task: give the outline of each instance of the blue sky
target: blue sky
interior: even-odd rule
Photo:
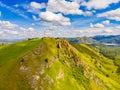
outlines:
[[[55,37],[77,37],[86,36],[105,35],[119,35],[120,33],[120,0],[0,0],[0,38],[19,38],[38,37],[42,37],[45,35]]]

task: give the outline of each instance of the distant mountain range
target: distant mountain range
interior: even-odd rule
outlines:
[[[69,38],[62,38],[72,43],[76,44],[80,43],[89,44],[96,44],[101,43],[109,45],[116,45],[120,44],[120,35],[111,35],[107,36],[103,35],[97,35],[99,36],[87,37],[83,37]],[[0,39],[0,43],[12,43],[20,41],[23,41],[23,39]]]
[[[107,36],[103,35],[99,35],[99,36],[88,37],[84,37],[70,38],[64,38],[67,40],[72,43],[78,44],[79,43],[91,44],[95,44],[100,43],[108,45],[119,45],[120,43],[120,35],[111,35]]]
[[[78,37],[76,38],[65,38],[66,40],[72,43],[78,44],[79,43],[92,44],[99,43],[97,41],[91,38],[87,37]]]
[[[12,43],[16,42],[23,41],[23,39],[0,39],[0,43]]]
[[[120,35],[110,35],[108,36],[101,35],[92,37],[91,38],[102,43],[117,44],[120,44]]]
[[[72,43],[76,44],[80,43],[91,44],[100,44],[101,43],[107,45],[119,45],[120,43],[120,35],[111,35],[107,36],[103,35],[98,35],[100,36],[87,37],[83,37],[69,38],[65,38],[66,40]]]

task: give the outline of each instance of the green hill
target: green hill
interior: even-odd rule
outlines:
[[[103,56],[103,55],[96,51],[92,49],[88,46],[84,44],[71,44],[65,40],[59,39],[47,38],[43,38],[41,39],[34,39],[22,42],[17,42],[19,43],[5,45],[0,47],[0,90],[119,90],[120,88],[120,83],[119,79],[120,79],[119,75],[117,74],[117,70],[118,66],[115,66],[113,61]]]

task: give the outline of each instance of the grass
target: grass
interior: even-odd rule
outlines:
[[[117,68],[117,66],[115,66],[113,61],[105,57],[101,54],[88,46],[84,44],[72,44],[72,45],[68,42],[64,40],[59,39],[47,38],[43,38],[41,39],[34,39],[13,44],[9,44],[4,46],[1,46],[0,51],[0,90],[6,90],[10,89],[17,90],[31,90],[35,89],[42,90],[40,89],[49,90],[100,90],[108,90],[113,89],[111,90],[116,90],[120,88],[120,84],[119,77],[116,72]],[[21,67],[25,67],[24,70],[20,70]]]
[[[13,44],[9,44],[4,47],[0,48],[0,65],[2,65],[6,63],[7,61],[15,59],[20,57],[26,53],[30,51],[34,48],[39,44],[40,44],[41,39],[40,41],[39,39],[37,40],[33,40],[21,42]]]
[[[6,82],[8,78],[9,80],[9,76],[13,69],[15,68],[17,60],[21,57],[25,55],[25,54],[29,52],[34,48],[40,44],[41,40],[41,39],[36,40],[38,39],[34,40],[27,41],[21,42],[20,42],[13,44],[9,44],[0,48],[0,89],[3,90],[4,90],[4,86],[5,88],[7,83],[3,81],[6,80]],[[14,78],[14,75],[11,77]]]

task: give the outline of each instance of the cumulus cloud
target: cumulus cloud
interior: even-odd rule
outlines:
[[[45,3],[42,3],[32,2],[31,1],[30,6],[37,9],[41,9],[46,7]]]
[[[57,22],[61,24],[62,25],[66,26],[71,24],[70,21],[70,19],[66,17],[64,17],[61,13],[57,14],[55,14],[49,11],[45,11],[47,12],[41,12],[40,15],[41,19],[49,22]]]
[[[41,32],[39,32],[35,30],[33,29],[35,28],[30,27],[28,28],[18,27],[16,31],[15,27],[13,30],[9,29],[4,29],[0,30],[0,38],[8,39],[13,38],[17,38],[15,39],[22,38],[20,39],[25,38],[29,38],[38,37],[42,37],[42,36]]]
[[[93,28],[87,28],[83,30],[79,29],[80,30],[72,30],[71,28],[59,27],[59,30],[52,31],[47,29],[45,29],[46,33],[48,36],[57,37],[77,37],[84,36],[88,36],[101,35],[99,34],[104,35],[114,35],[112,34],[116,35],[120,34],[120,28],[119,26],[113,27],[106,27],[100,28],[96,28],[94,27],[98,25],[96,24],[92,24],[91,22],[91,27]],[[0,38],[29,38],[42,37],[44,36],[44,32],[43,27],[41,30],[37,30],[37,31],[32,27],[25,28],[18,26],[17,27],[17,31],[15,26],[14,29],[5,29],[7,28],[0,29]],[[53,26],[52,28],[54,28]]]
[[[34,28],[30,27],[28,28],[24,28],[16,24],[11,23],[10,21],[0,21],[0,38],[9,38],[7,39],[14,38],[23,38],[34,37],[32,36],[36,37],[34,36],[38,35]]]
[[[75,37],[79,36],[77,37],[82,36],[80,37],[85,36],[89,36],[102,35],[119,35],[120,34],[120,30],[116,28],[112,27],[105,27],[103,28],[87,28],[83,30],[79,29],[78,30],[74,30],[73,36],[74,34]]]
[[[90,28],[104,28],[104,25],[101,23],[94,24],[90,23]]]
[[[110,23],[110,21],[108,20],[104,20],[106,21],[102,21],[101,23],[95,23],[97,24],[90,23],[90,28],[104,28],[106,26],[104,25],[109,25]]]
[[[41,9],[46,8],[46,4],[44,3],[31,2],[28,4],[23,4],[22,7],[28,12],[35,14],[39,14],[41,11]]]
[[[29,26],[28,31],[31,32],[35,31],[34,28],[30,27]]]
[[[98,23],[94,25],[94,27],[99,28],[103,28],[105,26],[103,24],[99,23]]]
[[[101,22],[105,25],[109,25],[110,23],[110,21],[108,20],[106,20]]]
[[[88,11],[87,11],[82,14],[85,16],[92,16],[94,14],[92,12]]]
[[[16,35],[16,38],[18,36],[19,32],[17,32],[21,29],[20,28],[17,24],[14,24],[9,21],[1,21],[0,19],[0,38],[5,37],[5,38],[9,37],[10,38]],[[17,31],[16,29],[17,27]]]
[[[88,2],[84,1],[82,4],[82,5],[87,7],[87,9],[102,9],[107,8],[110,4],[114,3],[118,3],[120,0],[89,0]]]
[[[8,30],[4,30],[3,33],[9,35],[17,35],[18,33],[18,31]]]
[[[13,24],[8,21],[1,21],[0,19],[0,27],[3,28],[12,29],[16,27],[18,26],[15,24]]]
[[[49,0],[47,8],[48,11],[55,12],[60,12],[66,14],[81,14],[79,15],[83,14],[83,11],[79,9],[80,5],[78,3],[74,2],[70,2],[63,0]]]
[[[120,21],[120,8],[113,10],[105,12],[105,13],[98,14],[97,16],[100,17],[106,17],[108,19],[119,21]]]

